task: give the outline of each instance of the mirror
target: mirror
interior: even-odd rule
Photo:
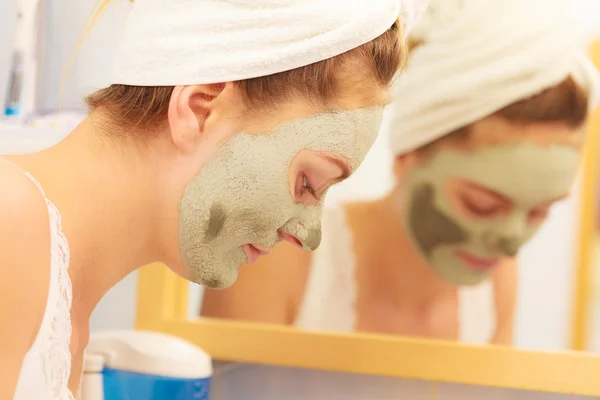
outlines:
[[[235,286],[224,290],[205,290],[194,285],[189,288],[189,317],[196,320],[199,316],[225,320],[283,325],[313,332],[374,333],[416,338],[439,339],[477,345],[509,345],[524,349],[547,350],[563,350],[577,347],[578,323],[576,315],[583,311],[588,319],[593,311],[579,299],[594,291],[594,298],[600,298],[599,291],[584,288],[592,285],[590,261],[583,260],[581,252],[594,252],[597,246],[583,226],[591,211],[587,209],[591,194],[588,181],[596,176],[591,164],[597,153],[598,116],[594,116],[589,122],[584,164],[568,197],[545,204],[531,213],[540,213],[540,229],[519,250],[516,257],[486,257],[458,249],[456,255],[477,274],[451,279],[466,279],[467,284],[461,285],[444,278],[445,265],[432,258],[425,262],[414,245],[415,230],[410,238],[406,228],[390,210],[391,190],[397,190],[393,159],[389,150],[387,136],[381,135],[362,166],[353,177],[331,189],[324,214],[322,247],[311,255],[283,242],[253,265],[242,266]],[[464,207],[474,207],[469,201],[493,204],[495,200],[469,187],[462,187],[457,184],[458,196],[471,196]],[[578,345],[585,350],[592,350],[600,344],[587,343]],[[600,302],[595,300],[595,315],[600,315]],[[486,276],[478,284],[472,284],[479,276]],[[598,48],[596,44],[594,53],[599,66]],[[593,336],[586,325],[586,339]]]

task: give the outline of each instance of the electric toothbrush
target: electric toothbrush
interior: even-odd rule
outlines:
[[[4,116],[12,118],[22,118],[33,111],[35,98],[36,70],[35,52],[36,46],[35,34],[36,22],[36,16],[39,0],[18,0],[18,8],[11,69],[7,95],[4,110]]]

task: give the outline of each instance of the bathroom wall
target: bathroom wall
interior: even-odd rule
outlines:
[[[120,33],[124,25],[131,2],[127,0],[112,0],[82,45],[68,70],[69,61],[84,33],[87,26],[87,19],[97,0],[40,0],[45,2],[47,11],[45,30],[46,49],[42,66],[40,87],[42,91],[39,107],[43,109],[52,110],[59,108],[59,97],[63,75],[65,75],[62,103],[63,108],[83,108],[82,100],[85,95],[96,89],[107,86],[109,82],[111,62]]]
[[[549,220],[542,230],[523,252],[520,258],[520,284],[516,339],[518,345],[530,348],[549,349],[564,347],[567,343],[574,254],[576,237],[577,200],[576,196],[555,207]],[[68,61],[84,31],[86,18],[96,0],[45,0],[47,12],[46,35],[46,51],[42,66],[41,107],[47,109],[57,109],[59,102],[59,93],[61,78],[66,69]],[[84,43],[67,76],[64,91],[63,104],[65,108],[82,107],[81,97],[92,90],[107,84],[110,74],[110,63],[118,35],[123,26],[130,3],[126,0],[112,0],[105,14]],[[344,199],[365,197],[367,193],[378,195],[385,192],[391,183],[390,158],[385,147],[385,138],[381,138],[370,153],[366,162],[351,182],[341,185],[332,191],[329,202],[333,204]],[[92,329],[133,327],[135,307],[136,274],[132,274],[113,289],[99,305],[92,318]],[[10,7],[14,7],[16,0],[1,0],[0,5],[0,34],[3,39],[0,44],[0,91],[2,85],[7,56],[4,39],[9,37],[10,22],[6,22]],[[6,147],[2,141],[7,139],[0,134],[0,154]]]

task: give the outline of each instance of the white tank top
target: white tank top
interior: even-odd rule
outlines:
[[[35,339],[23,361],[15,394],[14,400],[73,400],[74,398],[67,386],[70,375],[71,367],[70,341],[72,328],[70,316],[72,297],[72,288],[68,271],[70,256],[69,246],[61,227],[61,216],[58,210],[46,196],[39,182],[29,174],[10,162],[4,160],[24,173],[40,191],[45,200],[48,211],[50,226],[50,275],[48,296],[42,321]]]
[[[313,253],[310,271],[305,292],[295,326],[309,330],[321,330],[339,332],[354,332],[356,323],[355,303],[357,294],[356,279],[356,264],[352,244],[352,233],[346,221],[345,209],[340,206],[323,211],[323,231],[322,242],[318,250]],[[471,344],[489,344],[496,327],[496,313],[493,296],[493,288],[490,279],[478,285],[459,288],[459,341]]]

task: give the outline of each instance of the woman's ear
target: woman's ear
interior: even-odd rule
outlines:
[[[225,82],[222,84],[213,84],[186,86],[176,86],[172,93],[168,109],[168,119],[172,139],[177,148],[185,153],[194,152],[202,137],[205,132],[206,124],[211,115],[215,110],[217,99],[221,94],[226,86]]]

